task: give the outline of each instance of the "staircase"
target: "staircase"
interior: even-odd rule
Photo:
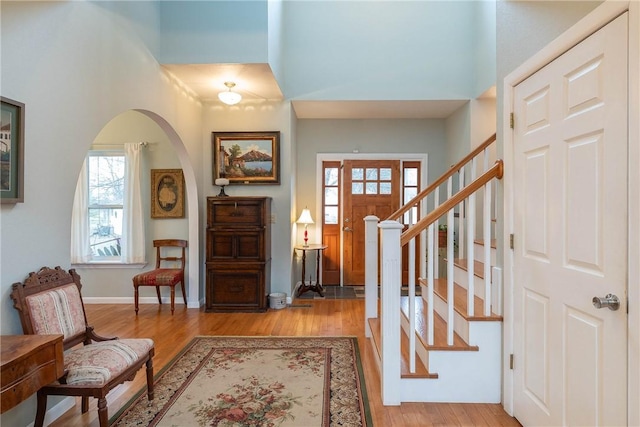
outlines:
[[[383,222],[374,216],[365,217],[365,330],[374,350],[380,371],[382,400],[384,405],[398,405],[403,402],[457,402],[498,403],[501,399],[502,348],[501,270],[495,266],[496,249],[491,223],[497,212],[491,196],[496,179],[502,178],[502,162],[498,160],[492,167],[488,166],[489,148],[496,139],[493,135],[412,200]],[[408,284],[401,283],[402,250],[407,253],[410,268],[416,264],[414,259],[425,260],[419,264],[420,273],[410,270]],[[437,227],[446,220],[447,236],[446,248],[437,249]],[[426,214],[402,224],[411,208],[417,206]],[[478,157],[484,157],[484,172],[476,177]],[[476,198],[481,188],[481,214],[477,215]],[[408,285],[409,296],[400,296],[401,285]],[[440,271],[438,257],[446,260],[446,271]],[[476,231],[476,215],[482,225],[482,234]],[[442,186],[446,186],[445,200],[440,203]],[[458,191],[453,192],[454,177],[457,177]],[[428,199],[433,200],[433,207],[425,206]],[[416,286],[420,286],[420,296],[415,295]],[[478,234],[485,236],[479,240],[474,237]]]

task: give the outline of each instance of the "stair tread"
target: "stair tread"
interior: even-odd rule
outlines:
[[[418,336],[427,350],[467,351],[478,351],[478,347],[467,344],[458,334],[454,332],[454,342],[452,347],[447,344],[447,325],[445,320],[441,318],[438,314],[434,312],[434,345],[428,345],[428,326],[426,308],[426,301],[420,297],[416,297],[416,332]],[[401,297],[401,309],[404,316],[408,318],[408,313],[409,297]]]
[[[480,279],[484,279],[484,263],[480,261],[474,260],[474,275]],[[466,271],[468,270],[468,259],[455,258],[453,261],[454,265]]]
[[[417,356],[415,361],[416,369],[416,373],[411,373],[409,367],[410,367],[409,358],[409,340],[404,332],[401,336],[401,378],[438,378],[438,374],[429,373],[428,370],[419,358]],[[379,358],[380,356],[381,348],[379,347],[381,344],[381,326],[379,318],[370,318],[368,320],[372,334],[372,338]]]
[[[494,313],[489,316],[484,316],[484,304],[482,299],[476,295],[474,298],[474,316],[467,316],[467,298],[468,292],[465,288],[454,282],[454,310],[460,314],[464,318],[469,321],[502,321],[503,317]],[[441,297],[446,303],[448,300],[448,286],[447,279],[434,279],[434,293]],[[420,281],[421,285],[426,286],[427,285],[426,280],[421,278]],[[426,291],[423,291],[423,295],[426,295]]]
[[[491,239],[490,242],[490,247],[494,249],[498,248],[497,247],[497,240],[495,239]],[[484,246],[484,240],[482,239],[477,239],[473,241],[475,242],[474,243],[478,245]]]

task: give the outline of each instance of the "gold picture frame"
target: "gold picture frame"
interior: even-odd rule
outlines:
[[[279,157],[280,131],[270,131],[266,132],[212,132],[212,180],[214,185],[217,178],[227,178],[231,184],[280,184],[280,168]]]
[[[184,218],[184,179],[182,169],[151,169],[151,218]]]

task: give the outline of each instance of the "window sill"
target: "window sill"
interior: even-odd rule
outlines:
[[[94,261],[89,263],[85,263],[71,264],[72,267],[77,268],[89,269],[112,268],[110,269],[117,268],[137,268],[137,269],[145,267],[148,263],[136,263],[126,264],[121,262],[111,261]]]

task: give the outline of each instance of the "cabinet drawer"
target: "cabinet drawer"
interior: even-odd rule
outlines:
[[[16,336],[2,336],[2,354],[1,381],[2,385],[1,398],[1,412],[3,413],[19,404],[41,388],[61,377],[64,373],[63,335],[18,335]]]
[[[207,276],[207,293],[208,301],[207,308],[214,310],[235,310],[242,309],[257,310],[263,308],[266,298],[264,288],[264,266],[233,268],[227,267],[208,267]]]
[[[207,230],[207,261],[228,259],[264,261],[265,252],[264,247],[264,231],[238,231],[216,230]]]
[[[235,198],[232,200],[224,200],[220,201],[216,200],[208,204],[208,227],[225,226],[246,226],[263,227],[266,221],[265,216],[264,199],[243,199]]]

